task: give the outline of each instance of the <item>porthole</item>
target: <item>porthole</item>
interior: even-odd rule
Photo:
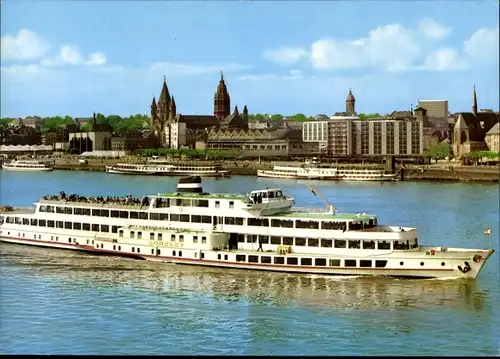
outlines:
[[[423,266],[424,266],[424,262],[420,262],[420,265]]]
[[[445,266],[445,262],[443,262],[442,261],[441,266]]]
[[[173,256],[176,256],[176,251],[173,251]]]
[[[401,261],[400,264],[402,267],[404,264],[404,262]]]
[[[219,259],[217,260],[221,260],[221,254],[218,254],[217,258]]]

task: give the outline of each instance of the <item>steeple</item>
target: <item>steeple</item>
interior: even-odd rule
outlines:
[[[94,111],[93,115],[91,127],[91,131],[94,132],[96,132],[97,122],[96,118],[96,114]]]
[[[175,100],[173,95],[172,94],[170,105],[170,113],[171,119],[175,118],[176,114],[176,105]]]
[[[156,111],[156,106],[157,108],[156,103],[155,96],[153,96],[152,104],[151,105],[151,109],[155,109]]]
[[[214,116],[220,121],[226,117],[230,114],[230,99],[224,79],[222,70],[221,72],[221,76],[214,98]]]
[[[243,114],[244,116],[248,116],[248,110],[246,105],[245,105],[243,110]]]
[[[349,89],[349,91],[348,95],[346,99],[346,113],[349,114],[355,114],[355,99],[352,93],[351,89]]]
[[[234,113],[232,114],[236,115],[239,115],[239,112],[237,104],[234,109]]]
[[[170,101],[170,96],[166,81],[166,76],[164,76],[164,80],[163,85],[160,96],[158,101],[158,105],[163,105],[167,104],[168,105]]]
[[[472,111],[475,116],[477,115],[478,105],[477,107],[477,103],[476,88],[474,84],[473,91],[473,100]]]

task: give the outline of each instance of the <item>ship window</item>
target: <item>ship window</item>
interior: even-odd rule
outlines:
[[[257,235],[246,235],[246,239],[247,243],[255,243],[257,240]]]
[[[243,225],[244,221],[244,219],[240,217],[236,217],[235,220],[235,225]]]
[[[306,266],[312,266],[312,259],[310,258],[301,258],[301,265]]]
[[[202,244],[206,243],[206,237],[204,236],[202,236],[201,241]]]
[[[157,213],[150,213],[150,220],[159,220],[159,214]]]
[[[179,257],[182,257],[182,251],[179,251]]]
[[[162,233],[158,233],[158,241],[162,241]]]
[[[220,208],[220,202],[219,201],[215,201],[215,208]]]
[[[111,210],[111,217],[114,218],[119,218],[119,211],[117,210]]]
[[[318,266],[326,266],[326,259],[324,258],[316,258],[315,261],[315,265]]]
[[[135,252],[135,247],[132,247],[132,252]]]
[[[12,224],[14,223],[14,218],[10,216],[7,216],[6,218],[6,222]]]
[[[138,212],[134,211],[130,211],[130,219],[138,219]]]
[[[72,242],[71,238],[68,238],[68,243],[71,243]]]
[[[63,221],[56,221],[56,228],[64,228],[64,226]]]
[[[370,260],[360,260],[360,267],[372,267],[372,261]]]
[[[259,237],[259,242],[263,244],[269,244],[269,236],[265,236],[261,235]]]
[[[39,226],[44,227],[46,226],[46,220],[40,219],[39,222]]]
[[[184,242],[184,235],[179,235],[179,242]]]
[[[234,225],[235,221],[235,218],[233,217],[225,217],[224,220],[224,224],[229,225]]]
[[[150,233],[150,240],[154,240],[155,238],[155,233]]]
[[[293,228],[293,220],[288,220],[272,219],[271,222],[271,226],[274,227],[289,228]]]
[[[120,218],[129,218],[129,212],[127,211],[120,211]]]
[[[243,234],[239,234],[237,235],[238,237],[238,242],[240,243],[244,243],[245,235]]]
[[[100,216],[101,212],[101,210],[99,209],[92,209],[92,216]]]
[[[346,259],[345,262],[345,267],[356,267],[356,260],[350,260]]]
[[[170,220],[173,221],[179,221],[180,217],[179,214],[170,214]]]
[[[228,260],[228,256],[226,253],[224,256],[224,260]]]
[[[81,223],[77,222],[74,222],[73,225],[73,229],[77,230],[81,230]]]
[[[161,250],[159,249],[156,250],[156,255],[160,255],[161,254]]]
[[[92,224],[92,231],[98,232],[99,230],[99,225],[97,224]]]
[[[345,222],[339,222],[323,221],[321,227],[326,230],[345,230],[346,228],[347,227]]]
[[[139,219],[146,220],[148,219],[148,213],[146,212],[140,212],[138,213],[139,215]]]
[[[122,238],[123,238],[123,230],[120,230],[119,233],[119,237]]]
[[[191,218],[191,222],[194,223],[201,223],[201,216],[199,215],[192,215]]]
[[[295,245],[298,246],[306,246],[306,239],[304,238],[295,238]]]
[[[274,264],[284,264],[285,262],[284,257],[276,256],[274,258]]]
[[[175,241],[176,239],[176,235],[175,234],[171,234],[171,241]]]
[[[424,262],[420,262],[420,266],[424,266]]]
[[[151,254],[154,254],[154,249],[151,249]]]
[[[100,216],[103,217],[109,217],[109,210],[105,209],[102,209],[100,213]]]
[[[56,206],[55,209],[56,209],[56,213],[63,214],[64,212],[64,208],[62,207]]]
[[[116,250],[116,245],[113,245],[113,250]]]
[[[283,237],[283,245],[293,245],[293,237]]]
[[[55,226],[55,222],[52,220],[48,220],[47,223],[47,227],[49,227],[54,228]]]
[[[74,214],[77,215],[83,215],[83,209],[81,208],[76,207],[75,209],[74,207]]]
[[[341,260],[339,259],[330,259],[329,262],[329,266],[333,267],[337,267],[341,266]]]
[[[229,201],[229,208],[234,208],[234,201]]]
[[[23,225],[30,225],[30,223],[29,218],[23,218]]]
[[[90,216],[91,214],[91,210],[88,208],[83,208],[83,215],[85,215]]]
[[[269,256],[262,256],[261,259],[261,263],[265,264],[269,264],[273,263],[271,261],[271,257]]]
[[[65,222],[65,229],[72,229],[72,222]]]
[[[142,232],[137,232],[137,239],[142,239]]]
[[[237,254],[236,257],[236,261],[239,262],[245,262],[246,260],[246,255]]]
[[[378,249],[381,250],[390,250],[391,245],[390,242],[382,241],[380,242],[378,242]]]
[[[394,241],[394,250],[405,250],[409,249],[410,245],[409,247],[408,241]]]
[[[411,248],[417,248],[418,246],[418,241],[416,237],[412,242]]]
[[[72,215],[73,213],[72,207],[64,207],[64,213],[67,214]]]
[[[160,213],[159,215],[159,217],[160,215],[159,220],[165,221],[168,221],[169,219],[169,214],[167,213]]]
[[[193,243],[198,243],[198,236],[193,236]]]
[[[187,214],[181,214],[180,217],[180,221],[183,222],[189,222],[190,216]]]
[[[248,218],[247,222],[249,226],[268,226],[269,224],[269,220],[266,218]]]
[[[315,238],[308,238],[308,246],[313,247],[318,247],[319,245],[319,239]]]
[[[140,253],[140,248],[137,248],[137,253]]]
[[[221,254],[218,254],[217,257],[218,260],[221,260]]]
[[[86,223],[81,224],[83,225],[83,230],[90,231],[90,224]]]
[[[200,253],[200,258],[203,259],[205,258],[205,253]]]
[[[332,247],[333,241],[330,239],[321,239],[321,247],[330,248]]]
[[[20,217],[15,217],[15,224],[22,224],[22,222]]]
[[[249,255],[248,258],[248,262],[253,263],[258,263],[258,256],[254,255]]]
[[[387,261],[388,260],[376,260],[375,263],[375,267],[379,268],[383,268],[386,267]]]
[[[101,246],[101,250],[103,248],[103,244],[101,242],[100,248]],[[119,248],[120,250],[120,247]]]
[[[276,245],[281,245],[281,237],[273,236],[271,238],[271,244]]]
[[[290,265],[298,265],[298,258],[294,257],[287,257],[287,264]]]
[[[47,212],[51,213],[55,213],[55,207],[53,206],[49,206],[51,205],[47,206]]]
[[[351,249],[360,249],[360,241],[358,240],[349,240],[348,243],[349,244],[348,248]]]
[[[296,220],[296,224],[295,222],[296,228],[307,229],[319,229],[319,222],[315,221],[308,221]]]
[[[209,201],[207,200],[198,200],[196,201],[195,201],[194,205],[197,207],[209,207]]]
[[[212,223],[211,220],[212,222],[211,216],[202,216],[202,223],[204,223],[208,224]]]
[[[363,249],[375,249],[375,241],[363,241]]]

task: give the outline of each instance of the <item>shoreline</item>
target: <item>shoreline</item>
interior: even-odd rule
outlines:
[[[475,167],[457,167],[452,169],[444,168],[410,168],[402,171],[402,177],[401,181],[418,181],[441,182],[477,182],[500,183],[500,170],[496,167],[489,168]],[[89,160],[89,163],[84,165],[77,162],[62,158],[56,158],[54,170],[67,170],[97,172],[105,172],[105,166],[117,164],[118,160]],[[223,169],[231,171],[231,175],[240,176],[257,176],[257,170],[262,169],[267,169],[273,166],[271,162],[261,162],[241,161],[239,164],[234,161],[223,161]],[[126,161],[130,163],[141,163],[138,161]]]

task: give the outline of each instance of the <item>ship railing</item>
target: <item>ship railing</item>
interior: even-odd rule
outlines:
[[[0,206],[0,213],[7,212],[24,212],[22,213],[31,212],[35,212],[36,208],[37,207],[29,206],[15,206],[3,205],[5,206]]]
[[[133,204],[127,204],[108,202],[107,203],[101,202],[89,202],[69,201],[61,199],[57,200],[41,199],[39,203],[48,204],[57,204],[72,205],[78,207],[99,207],[110,208],[133,209],[140,209],[144,210],[149,209],[149,205]]]
[[[315,214],[313,213],[326,214],[331,213],[331,210],[327,208],[322,208],[316,207],[318,208],[304,207],[292,207],[291,210],[291,212],[300,213]]]

